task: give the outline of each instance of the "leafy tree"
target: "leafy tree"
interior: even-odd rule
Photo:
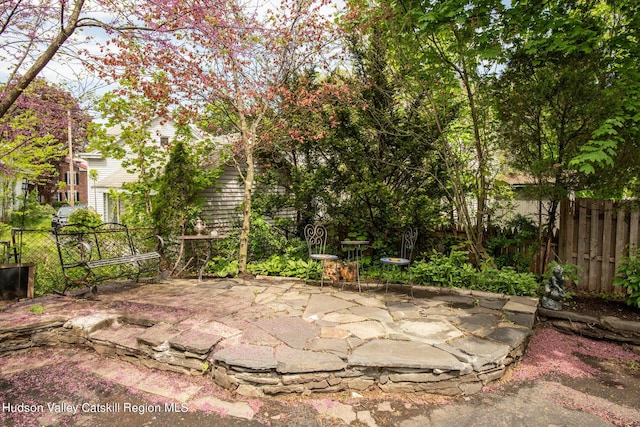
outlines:
[[[581,130],[579,144],[567,153],[567,162],[562,161],[563,169],[573,170],[578,189],[588,189],[591,194],[607,197],[619,197],[629,190],[636,191],[639,154],[638,145],[639,72],[637,39],[639,24],[637,1],[547,2],[543,3],[523,0],[513,3],[506,16],[508,43],[512,48],[510,53],[512,69],[518,69],[524,83],[528,74],[541,73],[546,69],[549,83],[552,75],[559,87],[576,102],[577,94],[571,94],[569,89],[562,86],[562,79],[567,80],[571,71],[575,72],[573,88],[579,88],[587,99],[581,103],[581,113],[572,112],[573,117],[583,114],[585,125]],[[514,70],[510,78],[516,79]],[[513,90],[519,90],[517,83]]]
[[[272,177],[294,196],[288,202],[282,194],[263,194],[275,206],[290,206],[296,209],[299,226],[322,219],[342,225],[337,230],[341,235],[366,236],[379,248],[397,236],[395,231],[408,223],[428,229],[439,217],[440,193],[431,173],[432,147],[428,140],[435,138],[435,125],[426,117],[423,97],[403,74],[407,71],[394,52],[392,32],[383,20],[357,31],[345,20],[353,71],[350,75],[337,73],[327,78],[325,83],[343,88],[340,96],[333,95],[315,105],[302,108],[294,98],[284,105],[281,143],[272,145],[267,159]],[[313,92],[320,86],[312,71],[293,77],[290,83],[294,93]]]
[[[127,206],[128,222],[135,224],[148,224],[153,209],[152,194],[155,189],[156,181],[162,170],[166,161],[166,153],[164,148],[160,147],[159,141],[150,134],[149,126],[150,122],[166,113],[165,105],[133,91],[128,91],[130,85],[125,81],[121,81],[122,89],[118,92],[110,92],[104,95],[95,107],[107,120],[104,126],[108,128],[117,128],[120,132],[116,135],[108,135],[103,128],[97,129],[92,138],[91,148],[114,158],[122,160],[122,167],[128,172],[138,177],[135,182],[123,184],[123,188],[129,192],[129,202]],[[122,92],[126,96],[119,96]]]
[[[59,9],[47,2],[41,3],[29,1],[12,0],[2,3],[0,33],[3,41],[0,45],[5,57],[14,60],[12,74],[7,81],[12,83],[4,87],[1,93],[0,104],[0,119],[4,116],[23,91],[30,85],[46,65],[56,54],[78,27],[82,26],[80,16],[84,6],[85,0],[77,0],[73,2],[60,2]],[[59,25],[52,28],[49,26],[59,20]],[[26,68],[23,75],[19,72]]]
[[[580,153],[572,159],[571,166],[588,175],[590,187],[611,194],[613,190],[631,190],[636,197],[640,192],[640,183],[637,178],[640,166],[640,151],[638,145],[640,129],[640,117],[637,113],[640,109],[640,48],[637,42],[640,36],[640,4],[634,0],[596,1],[586,4],[592,8],[582,14],[588,14],[589,23],[597,19],[601,24],[592,31],[591,38],[598,41],[598,50],[606,59],[599,73],[607,78],[599,82],[608,86],[617,102],[607,106],[606,116],[588,142],[580,147]],[[578,44],[572,49],[579,49],[583,46]]]
[[[3,194],[3,206],[7,208],[10,198],[9,189],[16,180],[24,177],[37,184],[39,193],[46,202],[51,202],[53,195],[57,188],[59,178],[56,170],[67,153],[69,127],[73,136],[74,150],[80,150],[85,144],[87,131],[91,123],[91,117],[81,110],[77,100],[67,91],[42,79],[36,79],[14,105],[10,113],[0,119],[0,133],[2,140],[0,151],[3,167],[0,172],[7,186]]]
[[[198,212],[202,201],[199,196],[200,188],[197,184],[198,169],[191,158],[184,141],[178,141],[173,148],[163,173],[159,180],[158,191],[152,214],[154,224],[159,233],[164,236],[171,236],[184,234],[188,221],[194,218]]]
[[[395,63],[404,74],[405,81],[413,84],[419,100],[428,106],[428,114],[436,130],[434,139],[416,132],[416,137],[426,138],[436,151],[439,167],[446,171],[442,180],[442,174],[432,174],[439,179],[441,188],[455,208],[459,220],[464,226],[472,253],[478,261],[488,258],[484,240],[484,224],[490,213],[490,199],[495,169],[492,156],[496,140],[493,120],[488,102],[488,84],[497,64],[501,61],[499,14],[503,6],[501,2],[492,0],[450,1],[407,1],[370,4],[366,1],[349,2],[353,15],[369,14],[374,22],[384,19],[389,27],[388,37],[396,40],[391,50]],[[470,195],[475,203],[475,212],[470,207]],[[360,16],[356,21],[363,22]]]
[[[183,106],[201,113],[213,111],[224,114],[224,120],[208,121],[212,130],[223,124],[231,124],[238,137],[232,154],[244,183],[242,232],[240,238],[240,272],[245,272],[249,240],[252,194],[255,176],[255,152],[269,142],[268,115],[275,110],[283,95],[282,91],[290,74],[318,61],[318,54],[330,41],[325,32],[328,22],[322,11],[323,2],[303,1],[287,1],[266,11],[255,9],[236,1],[221,3],[211,0],[202,0],[194,3],[145,3],[131,13],[138,19],[159,31],[143,34],[144,43],[138,43],[129,38],[121,37],[113,41],[120,51],[107,56],[105,62],[116,75],[123,69],[128,79],[151,99],[166,99],[174,103],[179,97]],[[161,73],[165,79],[160,83],[147,78],[151,74]],[[118,64],[122,69],[112,67]]]
[[[54,58],[61,60],[72,58],[85,65],[90,65],[85,57],[79,54],[79,44],[92,39],[93,35],[87,35],[83,38],[76,37],[83,29],[92,28],[95,32],[100,29],[109,34],[117,33],[122,34],[137,30],[153,30],[149,28],[143,29],[138,21],[134,21],[131,11],[136,5],[128,2],[114,2],[107,0],[96,0],[89,2],[85,0],[52,1],[20,0],[3,0],[0,4],[0,58],[10,64],[7,69],[9,73],[5,86],[0,89],[0,119],[5,116],[14,103]],[[102,21],[97,17],[109,17]],[[164,4],[165,0],[156,0]]]
[[[616,82],[618,78],[610,73],[610,60],[606,38],[609,24],[607,14],[597,10],[596,5],[606,6],[600,2],[548,2],[544,3],[520,1],[505,15],[511,37],[511,51],[507,66],[497,82],[494,98],[501,125],[501,134],[514,168],[535,178],[536,184],[532,194],[546,205],[546,212],[540,214],[540,248],[548,248],[553,238],[560,202],[572,191],[578,191],[588,186],[585,175],[574,167],[575,159],[582,156],[600,127],[607,121],[611,110],[617,110],[620,95]],[[550,259],[548,253],[542,253],[539,261],[540,271],[544,271]]]
[[[54,209],[49,205],[44,205],[39,202],[37,192],[33,191],[28,193],[26,199],[22,198],[19,201],[19,208],[12,211],[9,216],[9,224],[14,227],[19,228],[29,228],[50,229],[51,225],[51,218],[54,213]]]

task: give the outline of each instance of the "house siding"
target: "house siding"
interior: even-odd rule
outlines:
[[[100,153],[92,152],[79,155],[88,163],[88,171],[94,170],[98,170],[98,178],[95,183],[92,179],[88,179],[88,204],[102,217],[103,221],[112,221],[115,219],[106,204],[111,189],[120,190],[123,183],[135,181],[136,176],[125,171],[122,167],[122,159],[118,159],[107,157],[103,157]],[[160,148],[161,137],[173,138],[176,132],[176,127],[172,122],[164,120],[156,119],[150,124],[148,129],[151,141],[157,143]],[[199,134],[193,136],[199,138]],[[116,130],[115,134],[120,133]]]
[[[124,176],[120,181],[120,184],[116,186],[109,185],[104,182],[109,178],[111,182],[113,175],[121,171],[121,160],[110,158],[104,158],[94,153],[86,153],[84,158],[87,162],[89,171],[94,170],[98,170],[98,176],[96,181],[88,179],[88,205],[94,209],[102,217],[103,221],[110,221],[114,218],[108,218],[108,213],[105,204],[105,194],[109,194],[110,188],[121,189],[122,183],[126,181]]]
[[[241,217],[241,213],[238,206],[242,206],[244,185],[240,179],[238,172],[233,166],[227,165],[224,169],[222,175],[218,178],[216,186],[203,190],[201,194],[205,200],[202,211],[202,218],[207,224],[210,230],[215,229],[222,233],[228,232]]]
[[[202,218],[207,224],[210,230],[216,229],[221,233],[226,233],[235,226],[242,216],[240,209],[243,199],[244,186],[237,170],[232,164],[224,165],[223,174],[218,179],[216,185],[200,192],[205,200],[202,211]],[[105,221],[110,221],[114,220],[113,214],[109,214],[109,207],[105,203],[109,198],[110,189],[121,190],[123,182],[134,182],[137,176],[127,173],[122,167],[122,161],[114,158],[104,158],[98,153],[82,153],[82,157],[87,162],[89,171],[98,170],[98,178],[95,183],[89,178],[88,202]],[[157,120],[153,121],[149,128],[150,139],[160,144],[160,137],[168,137],[170,141],[175,136],[176,128],[172,122]],[[233,136],[214,137],[220,147],[231,144],[233,140]],[[191,134],[196,142],[207,137],[194,128]],[[212,161],[215,162],[217,157],[216,153],[212,153]]]
[[[202,191],[201,194],[205,200],[202,211],[202,218],[207,224],[210,231],[214,229],[223,234],[228,233],[242,218],[242,213],[241,208],[243,200],[244,185],[236,168],[228,164],[224,169],[223,174],[218,178],[216,186]],[[277,213],[277,217],[295,219],[295,210],[291,209],[282,209]],[[281,192],[285,190],[281,188],[276,188],[269,191]],[[267,222],[273,223],[273,218],[266,218]],[[260,174],[259,169],[255,173]]]

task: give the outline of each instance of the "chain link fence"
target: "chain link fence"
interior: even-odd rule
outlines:
[[[55,235],[52,230],[24,229],[13,229],[11,233],[11,241],[0,245],[4,263],[33,263],[35,267],[34,286],[35,296],[50,294],[55,290],[61,290],[65,288],[65,279],[60,262]],[[153,242],[148,237],[154,234],[154,230],[150,228],[131,228],[129,230],[135,247],[142,251],[156,250],[155,247],[144,247]]]

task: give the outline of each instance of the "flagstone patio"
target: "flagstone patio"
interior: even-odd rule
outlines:
[[[17,303],[0,312],[0,353],[23,351],[35,346],[86,346],[105,357],[115,357],[152,368],[210,377],[216,384],[245,396],[257,396],[291,393],[307,394],[315,392],[356,391],[377,388],[385,392],[425,392],[448,395],[474,394],[485,385],[502,377],[507,366],[522,356],[535,319],[538,299],[452,289],[415,287],[415,299],[406,295],[406,288],[384,292],[384,287],[373,287],[368,293],[328,286],[321,288],[296,279],[259,277],[254,279],[212,279],[201,282],[185,279],[169,279],[153,284],[111,284],[102,286],[94,299],[52,296]],[[42,304],[45,314],[34,314],[31,309],[36,304]]]

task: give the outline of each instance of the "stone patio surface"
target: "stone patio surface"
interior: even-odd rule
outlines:
[[[408,287],[391,287],[387,294],[382,286],[361,292],[326,285],[322,288],[294,279],[258,277],[254,279],[210,279],[202,282],[184,279],[168,279],[152,284],[119,283],[102,286],[94,298],[50,296],[15,304],[0,312],[0,355],[37,346],[81,346],[93,349],[98,355],[118,358],[152,368],[208,377],[218,385],[245,396],[379,389],[385,392],[423,391],[446,395],[476,394],[486,384],[502,377],[506,367],[522,356],[535,319],[538,299],[452,289],[414,287],[415,298],[408,296]],[[35,304],[42,304],[45,313],[36,315]]]

